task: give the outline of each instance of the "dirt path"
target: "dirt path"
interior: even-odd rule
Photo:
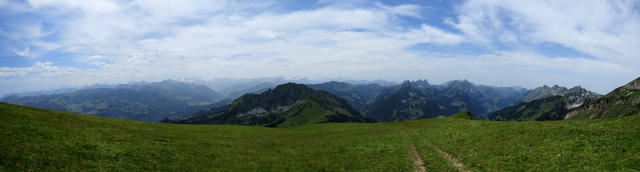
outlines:
[[[469,170],[464,170],[464,165],[454,157],[451,155],[447,153],[436,147],[434,147],[435,150],[439,152],[442,156],[449,160],[452,164],[453,165],[459,169],[461,171],[465,172],[469,172]]]
[[[426,170],[422,159],[416,150],[415,146],[414,144],[410,144],[410,154],[414,154],[412,155],[414,156],[413,163],[416,167],[415,172],[425,172]]]

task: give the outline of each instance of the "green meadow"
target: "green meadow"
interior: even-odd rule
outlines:
[[[640,171],[640,115],[619,118],[539,122],[504,122],[471,120],[463,113],[454,116],[410,121],[365,124],[361,123],[333,123],[308,125],[285,128],[272,128],[249,126],[219,125],[183,125],[133,121],[62,112],[0,103],[0,171],[145,171],[149,170],[184,171],[391,171],[414,171],[424,166],[427,171],[454,171],[458,170],[487,171]],[[453,165],[454,160],[460,163],[460,167]]]

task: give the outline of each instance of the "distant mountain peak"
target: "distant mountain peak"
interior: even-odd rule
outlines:
[[[413,82],[416,84],[425,85],[430,85],[428,81],[425,79],[420,79]]]
[[[472,89],[476,86],[474,84],[465,79],[466,80],[454,80],[449,82],[446,86],[446,88],[451,89],[460,89],[468,91],[471,89]]]
[[[401,85],[401,87],[405,87],[420,88],[425,88],[432,87],[426,79],[420,79],[418,80],[412,81],[408,80],[404,81]]]
[[[550,87],[546,85],[544,85],[540,87],[535,88],[531,90],[524,96],[522,100],[526,102],[549,97],[552,96],[563,96],[570,90],[565,87],[559,86],[555,83],[554,85]]]
[[[584,88],[578,85],[571,88],[572,89],[584,89]]]
[[[456,84],[469,85],[473,85],[471,82],[465,79],[463,80],[454,80],[450,83],[452,84]]]
[[[309,85],[310,88],[317,90],[321,90],[326,91],[335,95],[345,100],[355,108],[361,110],[368,104],[374,101],[377,96],[387,88],[380,85],[376,83],[362,84],[352,84],[344,82],[331,81],[331,82]]]
[[[448,81],[442,85],[445,85],[443,86],[459,85],[475,85],[466,79],[461,79],[463,80],[458,79],[456,80],[452,80]]]

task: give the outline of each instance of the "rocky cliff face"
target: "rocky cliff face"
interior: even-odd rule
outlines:
[[[598,118],[619,117],[631,115],[640,114],[640,77],[639,77],[625,85],[618,88],[597,100],[588,102],[584,105],[570,112],[565,115],[565,119],[589,119]]]
[[[569,89],[557,86],[549,87],[543,86],[530,91],[538,93],[545,94],[544,96],[530,96],[533,97],[544,97],[528,101],[522,102],[516,105],[510,106],[497,111],[490,114],[488,118],[491,120],[499,120],[512,121],[510,120],[522,121],[537,120],[535,121],[550,120],[560,120],[564,119],[566,113],[581,106],[587,102],[595,100],[602,96],[578,86]]]

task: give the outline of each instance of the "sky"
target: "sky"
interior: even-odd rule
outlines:
[[[556,84],[570,87],[579,85],[596,92],[604,94],[640,76],[640,0],[630,0],[403,0],[376,1],[288,0],[273,1],[263,0],[213,0],[116,0],[30,0],[24,1],[0,0],[0,94],[100,84],[113,84],[137,81],[157,81],[166,79],[197,78],[208,80],[216,78],[295,77],[320,78],[380,79],[394,81],[425,79],[432,83],[440,83],[456,79],[466,79],[477,84],[500,86],[521,86],[527,88]]]

